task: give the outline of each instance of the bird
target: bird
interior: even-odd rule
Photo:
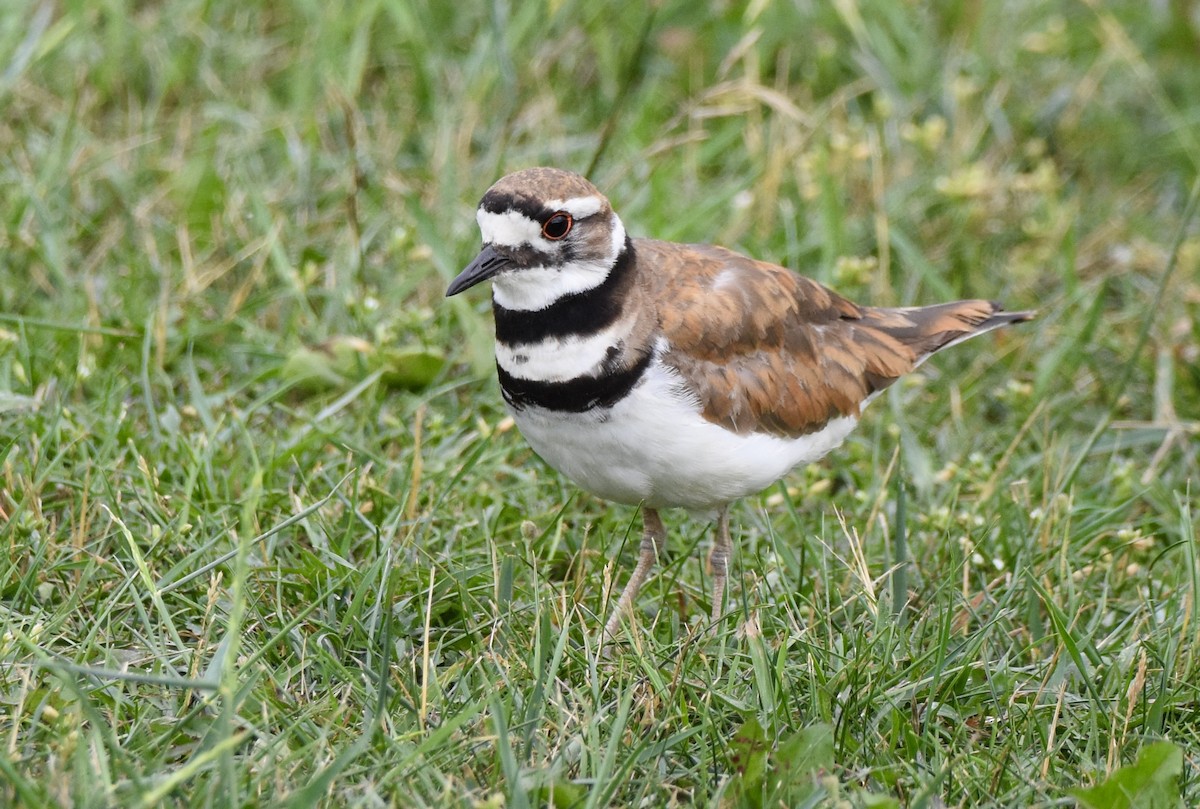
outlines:
[[[938,351],[997,328],[1034,318],[1034,311],[1008,311],[992,300],[967,300],[917,307],[889,308],[860,305],[791,270],[720,247],[631,237],[608,199],[582,175],[556,168],[537,167],[506,174],[485,192],[475,212],[483,248],[446,289],[447,298],[490,280],[497,375],[504,402],[522,436],[545,462],[587,492],[607,501],[641,507],[643,528],[638,560],[604,627],[601,644],[613,638],[664,548],[667,535],[659,511],[678,508],[716,517],[711,552],[711,628],[721,620],[730,557],[729,506],[738,499],[759,492],[797,468],[815,462],[840,445],[859,421],[863,408],[883,390]]]

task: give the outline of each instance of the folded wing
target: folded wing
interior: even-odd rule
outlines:
[[[890,309],[859,306],[814,281],[777,266],[757,261],[722,248],[694,245],[681,252],[679,246],[638,239],[639,260],[650,270],[646,281],[657,289],[652,299],[672,302],[659,310],[660,326],[669,346],[662,360],[678,372],[689,393],[697,398],[706,419],[740,433],[761,432],[784,436],[799,436],[819,430],[835,417],[858,416],[865,401],[936,351],[999,326],[1033,317],[1031,312],[1005,313],[994,301],[970,300],[925,307]]]

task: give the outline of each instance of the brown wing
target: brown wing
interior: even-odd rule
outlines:
[[[761,432],[794,437],[821,429],[832,417],[857,416],[867,397],[887,386],[937,349],[1011,321],[1029,318],[1029,313],[997,314],[1000,306],[987,301],[964,301],[923,308],[882,309],[859,306],[811,280],[774,265],[750,259],[723,248],[637,240],[636,249],[654,300],[666,301],[659,309],[660,327],[670,346],[663,360],[677,371],[701,403],[705,418],[740,433]]]

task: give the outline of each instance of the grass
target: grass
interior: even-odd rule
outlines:
[[[883,2],[613,5],[564,0],[511,4],[203,2],[18,3],[0,17],[0,608],[0,803],[30,806],[603,806],[607,805],[1056,806],[1140,762],[1183,754],[1163,793],[1200,804],[1200,558],[1196,530],[1200,395],[1200,228],[1194,215],[1200,151],[1200,27],[1185,3],[951,2],[928,8]],[[706,523],[670,514],[671,555],[638,602],[638,631],[608,660],[595,654],[606,603],[634,564],[637,514],[584,496],[536,459],[507,421],[491,373],[490,321],[483,294],[443,301],[444,285],[478,248],[473,205],[504,171],[537,163],[591,171],[635,234],[724,244],[798,269],[865,301],[893,305],[981,295],[1040,310],[1039,320],[952,350],[880,400],[842,451],[735,508],[734,615],[707,638]]]

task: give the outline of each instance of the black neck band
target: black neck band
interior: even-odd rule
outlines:
[[[597,377],[582,377],[562,382],[545,382],[520,379],[512,376],[497,364],[498,377],[504,398],[513,409],[520,410],[531,405],[562,412],[583,412],[598,408],[610,408],[626,396],[640,380],[649,366],[653,352],[648,350],[636,363],[622,370],[602,374]]]
[[[548,338],[596,333],[612,324],[621,314],[625,288],[633,280],[634,248],[629,236],[608,275],[602,283],[594,288],[564,296],[544,309],[533,311],[508,310],[493,301],[496,340],[508,346],[540,342]]]

